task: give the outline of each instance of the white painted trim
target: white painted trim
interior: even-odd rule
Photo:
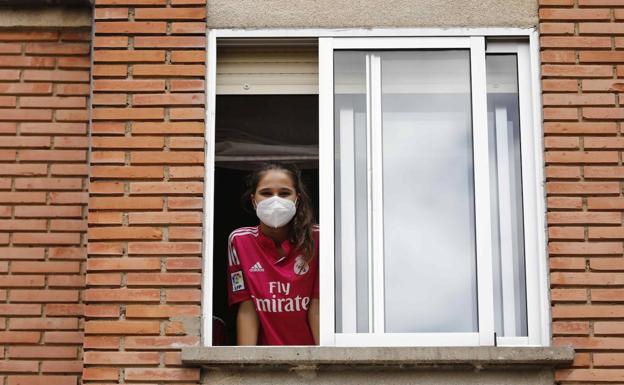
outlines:
[[[527,337],[507,337],[497,336],[497,346],[520,346],[529,345],[529,338]]]
[[[205,346],[211,345],[212,307],[212,265],[214,174],[214,115],[216,88],[214,65],[211,70],[210,63],[216,63],[216,39],[231,37],[249,38],[292,37],[306,37],[319,38],[319,121],[320,167],[326,175],[320,178],[320,213],[322,222],[320,258],[320,274],[324,277],[334,277],[334,220],[333,115],[333,61],[332,36],[341,37],[440,37],[445,36],[466,37],[477,36],[480,41],[484,36],[529,37],[530,49],[533,138],[535,181],[536,210],[539,282],[539,298],[541,335],[536,345],[550,346],[550,306],[548,286],[548,267],[547,263],[544,180],[543,173],[541,97],[538,34],[534,28],[453,28],[445,29],[435,28],[413,29],[398,28],[394,29],[213,29],[208,31],[208,47],[207,54],[208,72],[206,86],[207,105],[206,126],[206,165],[205,186],[211,187],[206,189],[204,207],[205,212],[204,227],[203,326],[203,341]],[[333,279],[320,280],[321,293],[328,293],[321,302],[321,345],[335,345],[337,341],[361,336],[363,334],[345,335],[338,337],[335,333],[334,316],[335,304]],[[422,345],[428,338],[418,334],[419,341],[412,339],[411,334],[379,334],[379,346],[407,344]],[[451,333],[452,345],[459,345],[459,339],[470,341],[468,345],[491,344],[490,337],[482,338],[476,333],[465,333],[471,336]],[[436,333],[432,335],[433,346],[439,346],[444,343],[442,334]],[[491,249],[489,266],[491,271]],[[504,338],[499,341],[512,341]],[[491,281],[485,284],[492,285]]]
[[[516,304],[513,256],[513,236],[512,232],[513,222],[511,195],[512,190],[510,176],[509,132],[507,116],[507,109],[503,107],[495,107],[495,121],[497,168],[499,220],[500,250],[500,262],[502,279],[503,329],[505,336],[513,336],[516,332]]]
[[[375,333],[354,333],[352,334],[336,334],[336,346],[366,346],[370,347],[397,346],[479,346],[479,333],[385,333],[381,334]]]
[[[551,346],[551,324],[548,257],[547,244],[546,203],[544,168],[544,161],[542,105],[539,35],[535,29],[529,36],[529,46],[531,74],[531,84],[533,131],[534,166],[535,174],[533,179],[536,183],[534,192],[536,199],[534,211],[536,216],[537,254],[539,275],[539,297],[541,337],[537,343],[543,346]]]
[[[340,247],[341,275],[342,279],[341,284],[342,329],[343,333],[356,333],[357,329],[357,279],[356,256],[356,200],[351,198],[355,196],[355,151],[354,147],[355,125],[354,108],[340,110],[338,114],[340,125],[340,192],[341,196],[340,203],[340,232],[341,238]]]
[[[364,49],[368,50],[385,49],[443,49],[466,48],[470,47],[470,37],[349,37],[347,38],[336,38],[334,44],[334,49]]]
[[[321,29],[315,28],[291,29],[214,29],[215,33],[218,38],[236,37],[249,38],[294,37],[395,37],[458,36],[472,36],[476,35],[485,36],[526,37],[530,36],[535,32],[535,28],[501,28],[495,27],[493,28],[352,28]]]
[[[492,253],[492,234],[490,193],[491,189],[489,172],[490,168],[487,111],[487,97],[485,51],[485,40],[483,36],[472,36],[471,41],[470,59],[471,67],[472,115],[474,185],[476,234],[477,280],[479,330],[479,345],[490,346],[495,345],[494,330],[493,268]]]
[[[212,346],[213,290],[213,248],[214,226],[214,169],[215,165],[214,158],[216,97],[216,57],[217,45],[216,34],[212,31],[207,31],[207,44],[206,59],[207,67],[206,90],[205,143],[205,157],[204,196],[203,237],[204,250],[203,248],[202,305],[202,342],[204,346]]]
[[[384,248],[383,193],[383,146],[382,123],[382,106],[381,99],[382,91],[381,68],[381,57],[377,54],[370,54],[370,88],[366,93],[370,92],[370,129],[367,136],[370,140],[370,176],[372,189],[368,192],[372,195],[371,203],[372,221],[367,224],[372,229],[373,281],[368,283],[373,286],[373,330],[375,334],[385,333],[385,278],[384,274],[385,266]]]
[[[538,212],[536,188],[540,183],[536,180],[534,153],[542,150],[535,147],[533,114],[531,87],[531,71],[528,45],[519,46],[517,57],[518,61],[518,79],[519,105],[521,132],[522,183],[524,232],[525,252],[525,261],[527,301],[527,322],[529,343],[538,345],[541,339],[540,333],[541,329],[540,320],[541,320],[539,302],[540,280],[538,254],[539,256],[538,235],[539,231],[537,217],[539,216]]]
[[[334,122],[333,59],[332,38],[319,38],[319,169],[324,171],[319,178],[319,208],[320,224],[319,275],[327,279],[320,279],[319,283],[321,300],[320,305],[320,345],[331,346],[335,344],[335,288],[334,279],[335,275],[334,266],[335,262],[334,253],[334,156]]]

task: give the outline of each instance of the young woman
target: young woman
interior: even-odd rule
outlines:
[[[318,226],[315,225],[309,197],[302,182],[299,170],[293,166],[271,163],[263,166],[252,173],[247,180],[248,189],[242,199],[254,209],[260,221],[259,226],[238,228],[229,236],[228,285],[228,298],[230,306],[238,304],[237,317],[237,345],[318,345],[319,337],[318,244]]]

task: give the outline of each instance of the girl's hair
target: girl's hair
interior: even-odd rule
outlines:
[[[300,170],[293,164],[271,163],[264,163],[247,176],[246,183],[246,190],[241,199],[244,207],[253,212],[253,208],[250,198],[255,192],[259,182],[266,173],[273,170],[286,173],[292,180],[298,197],[297,202],[297,211],[291,223],[290,232],[289,236],[291,240],[302,253],[306,262],[311,261],[315,253],[315,247],[313,235],[314,217],[310,198],[302,179]]]

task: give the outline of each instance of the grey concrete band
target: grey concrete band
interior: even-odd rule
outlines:
[[[482,368],[520,366],[551,367],[572,363],[575,351],[570,347],[203,347],[182,349],[182,360],[185,364],[202,365],[213,367],[226,366],[336,366],[342,365],[367,367],[374,366],[381,366],[397,368],[445,366]]]
[[[48,7],[38,8],[2,8],[0,11],[0,28],[7,27],[15,28],[26,27],[42,28],[49,27],[74,28],[77,27],[91,27],[92,21],[92,8],[74,8]]]

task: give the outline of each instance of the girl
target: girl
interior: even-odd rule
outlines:
[[[314,225],[310,199],[302,182],[299,170],[293,166],[271,163],[264,165],[252,173],[247,180],[247,189],[242,200],[254,209],[260,221],[259,226],[238,228],[229,236],[228,297],[229,305],[239,304],[237,315],[237,345],[309,345],[318,344],[319,336],[318,252],[318,226]]]

